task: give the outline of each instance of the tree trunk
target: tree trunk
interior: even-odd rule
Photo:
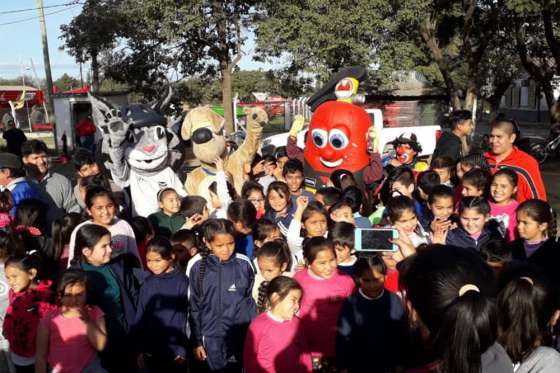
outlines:
[[[541,88],[545,98],[550,116],[550,123],[552,124],[556,123],[560,120],[558,110],[558,102],[554,98],[553,88],[551,84],[541,84]]]
[[[503,92],[502,94],[495,93],[494,95],[486,99],[486,100],[490,106],[490,112],[489,116],[490,120],[493,120],[498,114],[501,101],[501,97],[503,96]]]
[[[463,109],[466,110],[472,111],[474,106],[474,102],[477,95],[476,96],[476,92],[473,91],[475,90],[468,89],[467,92],[463,106]]]
[[[91,58],[92,80],[92,91],[96,93],[99,92],[99,72],[98,55],[97,51],[92,51],[91,54]]]
[[[230,64],[226,62],[221,62],[222,86],[222,102],[224,110],[225,130],[226,134],[230,134],[234,132],[234,113],[232,97],[232,70]]]

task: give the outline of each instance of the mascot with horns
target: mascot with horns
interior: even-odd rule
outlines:
[[[383,169],[378,149],[378,136],[367,112],[360,106],[355,103],[362,103],[364,98],[357,95],[359,83],[367,75],[364,67],[350,67],[343,70],[333,76],[328,83],[309,99],[308,104],[313,112],[309,125],[305,143],[305,151],[297,147],[297,135],[303,127],[304,121],[303,116],[296,116],[292,125],[287,145],[288,157],[300,159],[304,165],[306,189],[313,192],[318,189],[329,184],[331,174],[338,170],[343,170],[353,174],[358,185],[371,185],[382,177]]]
[[[180,143],[179,137],[166,127],[166,119],[161,111],[171,99],[171,89],[166,98],[160,102],[150,106],[142,104],[131,104],[118,108],[106,101],[89,93],[94,121],[103,136],[103,145],[102,152],[109,155],[110,161],[104,164],[110,172],[114,181],[123,188],[130,187],[133,216],[146,216],[158,211],[159,207],[157,199],[158,192],[164,188],[174,188],[180,196],[187,196],[180,180],[171,167],[176,160],[182,158],[182,154],[177,148]]]

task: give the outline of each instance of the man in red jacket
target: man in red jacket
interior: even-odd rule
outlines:
[[[542,179],[538,163],[535,159],[528,154],[520,150],[513,145],[519,134],[519,130],[517,126],[513,121],[505,120],[497,120],[491,123],[490,144],[491,150],[484,155],[493,173],[502,168],[508,168],[516,172],[519,179],[517,197],[517,201],[521,203],[526,200],[536,198],[546,201],[546,191]]]

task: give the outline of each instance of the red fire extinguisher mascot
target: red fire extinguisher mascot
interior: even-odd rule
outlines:
[[[318,92],[310,98],[309,103],[313,111],[306,137],[305,146],[303,152],[303,159],[305,178],[305,185],[307,189],[314,190],[327,185],[331,174],[337,170],[345,170],[351,172],[359,184],[372,184],[382,176],[382,166],[380,157],[375,145],[377,141],[375,130],[368,114],[363,108],[355,103],[359,80],[364,78],[366,73],[363,67],[353,67],[345,69],[337,74]],[[299,123],[294,122],[288,142],[288,156],[301,159],[301,150],[296,145],[296,136],[303,125],[301,118]]]

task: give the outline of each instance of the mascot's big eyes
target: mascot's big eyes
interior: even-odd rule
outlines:
[[[348,139],[345,133],[342,131],[338,129],[332,129],[330,132],[330,136],[329,140],[332,147],[337,150],[344,149],[348,144]]]
[[[134,134],[132,131],[129,131],[127,135],[127,141],[131,143],[135,143],[136,141]]]
[[[156,135],[158,138],[159,139],[163,138],[165,135],[165,129],[164,131],[163,127],[157,127],[156,130]]]
[[[327,133],[325,130],[321,129],[315,129],[313,130],[312,131],[312,138],[314,143],[318,148],[322,148],[326,146],[328,139]]]

